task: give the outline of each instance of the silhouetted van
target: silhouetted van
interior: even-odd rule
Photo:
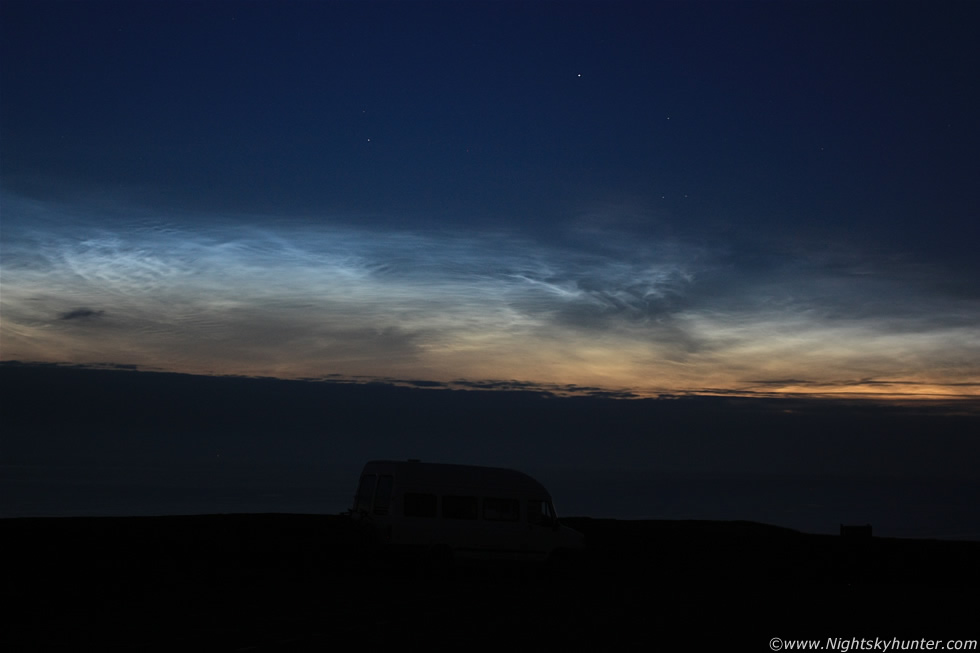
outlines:
[[[371,526],[383,543],[397,549],[428,552],[449,558],[467,558],[532,560],[561,559],[584,547],[584,536],[560,524],[555,512],[550,494],[540,483],[522,472],[500,468],[407,461],[370,461],[363,469],[352,509],[352,517]]]

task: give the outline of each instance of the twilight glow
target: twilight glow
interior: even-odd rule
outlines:
[[[513,380],[548,386],[580,386],[637,392],[808,393],[858,393],[943,396],[977,394],[980,375],[980,302],[936,291],[943,286],[942,269],[909,270],[871,260],[864,252],[823,250],[818,255],[789,251],[772,259],[766,272],[743,273],[723,247],[665,239],[642,240],[624,231],[572,222],[558,243],[537,242],[504,232],[360,229],[340,220],[186,215],[177,220],[145,214],[134,220],[83,209],[32,202],[8,195],[4,200],[2,334],[4,360],[126,364],[184,372],[318,378],[330,376],[442,381]]]

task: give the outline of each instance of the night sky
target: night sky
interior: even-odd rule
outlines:
[[[979,5],[974,2],[636,2],[66,2],[5,0],[0,6],[0,254],[2,258],[2,361],[121,365],[182,373],[540,387],[564,394],[597,390],[637,394],[976,396],[980,393],[980,178]]]
[[[560,513],[624,518],[744,519],[833,533],[840,523],[873,523],[876,534],[980,539],[980,95],[980,3],[970,2],[78,2],[2,0],[0,15],[0,516],[337,511],[347,508],[363,461],[389,457],[503,466],[530,472],[552,490]]]

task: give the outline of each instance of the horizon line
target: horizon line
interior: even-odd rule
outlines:
[[[138,372],[202,377],[364,385],[378,384],[424,390],[443,390],[499,392],[524,392],[555,397],[585,397],[624,400],[675,400],[693,398],[829,400],[887,404],[976,404],[980,412],[980,383],[937,384],[906,381],[882,381],[870,379],[842,383],[810,382],[793,379],[780,381],[755,381],[759,386],[774,385],[789,387],[811,386],[825,389],[808,392],[799,389],[787,390],[762,390],[747,388],[700,388],[648,390],[633,388],[611,388],[510,379],[456,379],[448,381],[419,378],[414,379],[364,375],[346,375],[330,373],[319,376],[279,376],[264,374],[224,373],[213,371],[190,371],[127,363],[48,361],[27,361],[16,359],[0,360],[0,367],[37,367]],[[977,387],[977,394],[941,392],[903,392],[830,389],[835,388],[859,388],[868,386],[886,388],[905,386],[926,388]]]

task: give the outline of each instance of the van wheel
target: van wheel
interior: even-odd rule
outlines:
[[[428,550],[427,569],[431,576],[443,578],[450,577],[452,574],[454,563],[454,554],[452,549],[447,545],[437,545]]]
[[[569,573],[572,567],[572,556],[570,550],[560,548],[552,551],[548,557],[547,564],[547,571],[552,578],[559,578]]]

